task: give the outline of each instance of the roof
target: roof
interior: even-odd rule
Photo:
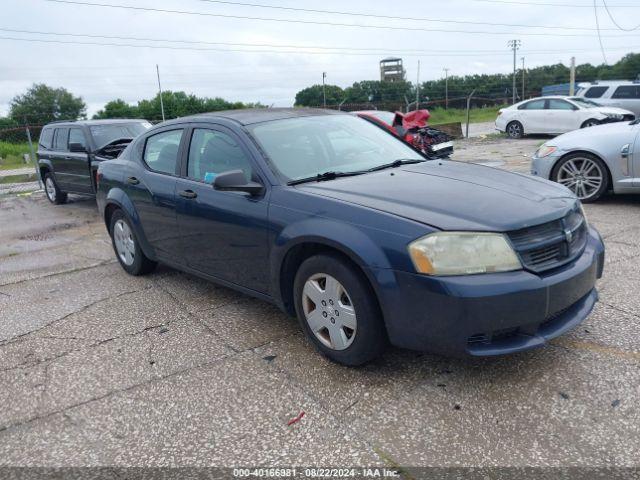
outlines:
[[[307,108],[255,108],[253,109],[240,109],[223,111],[206,113],[181,118],[175,120],[179,121],[199,119],[208,119],[223,118],[232,120],[242,125],[247,125],[265,122],[290,118],[325,115],[336,115],[345,114],[345,112],[330,110]]]
[[[88,120],[66,121],[56,121],[48,123],[46,126],[51,125],[63,126],[68,125],[72,125],[89,126],[98,125],[121,124],[125,124],[139,122],[148,122],[144,119],[101,119],[99,120]]]

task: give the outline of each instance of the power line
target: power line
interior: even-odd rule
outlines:
[[[605,65],[608,64],[603,44],[602,40],[602,36],[600,32],[599,22],[597,8],[597,0],[593,0],[593,4],[595,20],[597,31],[598,38],[601,51],[604,61]]]
[[[308,13],[316,13],[347,16],[373,18],[389,20],[417,21],[428,22],[458,24],[512,27],[537,28],[571,30],[594,30],[593,28],[552,25],[528,24],[499,23],[475,21],[443,19],[424,17],[413,17],[397,16],[350,11],[324,10],[264,4],[239,2],[224,0],[196,0],[198,1],[208,3],[271,9],[282,11],[290,11]]]
[[[544,2],[526,1],[500,0],[465,0],[470,1],[486,3],[502,4],[524,6],[546,6],[550,7],[573,8],[592,8],[591,5],[581,4],[553,3]],[[640,8],[640,4],[619,4],[615,5],[611,5],[611,7],[622,8]]]
[[[616,27],[620,30],[627,32],[629,32],[637,30],[640,28],[640,24],[632,28],[627,29],[619,25],[615,19],[610,11],[608,6],[606,2],[606,0],[602,0],[602,2],[609,17]]]
[[[580,34],[537,32],[522,33],[506,32],[484,31],[452,30],[433,28],[409,27],[405,26],[403,27],[384,25],[355,24],[331,22],[309,20],[246,16],[190,11],[166,9],[117,4],[109,4],[72,0],[43,0],[43,1],[62,4],[78,5],[105,8],[123,9],[161,13],[165,13],[234,19],[290,23],[312,25],[319,25],[343,27],[411,31],[419,31],[449,33],[468,34],[499,35],[555,36],[562,37],[590,37],[590,34]],[[612,37],[627,37],[627,35],[609,35]]]

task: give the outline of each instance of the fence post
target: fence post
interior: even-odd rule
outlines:
[[[477,89],[474,89],[467,98],[467,102],[466,106],[467,112],[466,133],[465,138],[469,138],[469,133],[470,113],[470,103],[473,96],[476,90]]]
[[[43,187],[41,178],[40,171],[36,158],[36,156],[32,141],[32,139],[28,123],[25,118],[25,128],[28,141],[30,150],[30,159],[33,164],[36,171],[36,175],[38,179],[39,187],[41,188]]]

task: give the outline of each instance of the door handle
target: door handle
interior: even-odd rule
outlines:
[[[191,199],[193,199],[197,197],[197,193],[191,190],[185,190],[180,192],[179,191],[179,195],[184,198]]]
[[[132,185],[137,185],[141,182],[135,177],[128,177],[126,182]]]
[[[73,158],[69,156],[64,156],[64,159],[66,160],[70,160]]]

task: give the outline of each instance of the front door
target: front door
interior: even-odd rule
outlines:
[[[181,245],[177,224],[175,196],[176,182],[184,129],[177,128],[165,130],[150,136],[146,139],[141,156],[140,162],[129,162],[123,171],[124,179],[129,197],[134,205],[138,218],[133,220],[139,222],[147,239],[159,258],[176,262],[182,262]]]
[[[581,127],[581,117],[575,106],[568,102],[562,99],[549,99],[547,104],[546,117],[547,118],[546,123],[548,126],[548,133],[563,133],[578,129]]]
[[[634,178],[633,186],[640,188],[640,125],[635,125],[633,128],[634,134],[634,138],[631,144],[631,174]]]
[[[224,192],[215,190],[212,185],[217,174],[232,170],[242,170],[247,178],[262,182],[248,151],[237,136],[225,127],[193,127],[181,179],[177,179],[176,196],[178,225],[188,266],[211,276],[263,293],[269,292],[268,236],[267,229],[268,202],[266,196],[253,197],[241,192]]]
[[[68,143],[62,164],[69,181],[71,191],[86,193],[93,193],[89,156],[87,152],[88,148],[88,143],[82,128],[72,127],[69,131]],[[85,150],[81,152],[72,152],[70,146],[75,143]]]

